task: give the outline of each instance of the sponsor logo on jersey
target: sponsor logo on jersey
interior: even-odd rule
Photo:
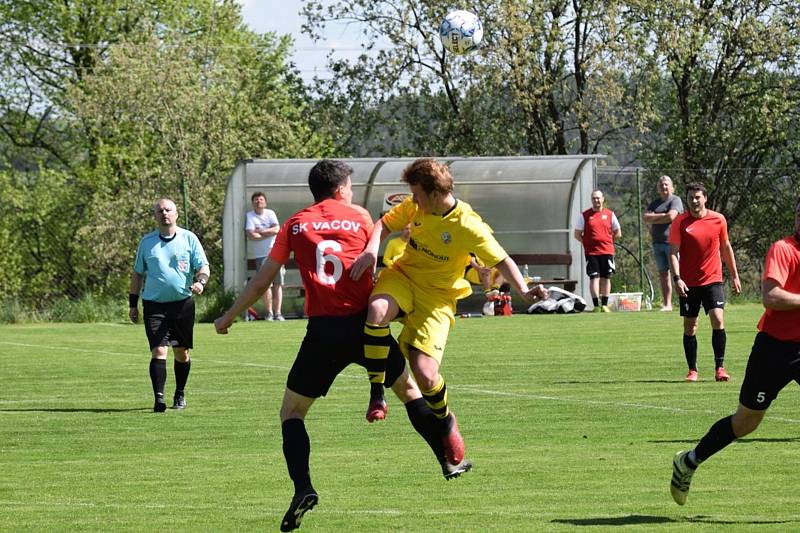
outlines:
[[[329,221],[322,221],[304,222],[293,224],[291,227],[291,233],[295,235],[312,230],[317,232],[328,230],[358,232],[362,225],[360,222],[349,220],[333,220]]]
[[[411,238],[408,243],[408,244],[412,249],[416,250],[434,260],[440,262],[446,262],[450,260],[449,256],[437,254],[425,246],[418,243],[415,239]]]

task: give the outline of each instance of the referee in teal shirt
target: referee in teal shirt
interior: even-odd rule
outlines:
[[[164,396],[167,370],[166,365],[168,346],[173,348],[176,386],[173,401],[173,409],[183,409],[186,405],[184,392],[191,366],[190,351],[193,346],[193,330],[195,315],[195,307],[192,294],[202,294],[209,277],[210,271],[208,261],[202,246],[195,234],[176,225],[178,213],[174,202],[168,199],[161,199],[154,206],[154,215],[159,229],[144,236],[138,246],[131,281],[129,300],[129,315],[132,322],[137,323],[139,318],[138,301],[141,294],[145,327],[151,353],[149,372],[155,397],[154,412],[164,412],[167,408]]]

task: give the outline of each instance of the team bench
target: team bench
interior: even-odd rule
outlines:
[[[572,263],[572,255],[568,253],[531,253],[527,254],[510,254],[511,259],[522,268],[526,263],[529,267],[530,275],[536,275],[536,266],[564,266],[567,270]],[[540,283],[546,287],[553,285],[560,285],[567,291],[574,292],[577,285],[577,280],[569,279],[561,277],[556,277],[548,278],[542,277]]]

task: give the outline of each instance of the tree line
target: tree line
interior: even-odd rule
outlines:
[[[304,32],[319,38],[327,24],[345,22],[362,34],[363,52],[356,60],[330,60],[331,77],[304,83],[292,61],[289,36],[254,33],[243,24],[240,5],[232,0],[67,0],[63,2],[0,0],[0,250],[0,297],[39,306],[60,297],[124,295],[137,239],[152,226],[151,204],[160,195],[175,198],[188,226],[203,240],[213,265],[221,265],[221,212],[225,181],[240,159],[391,156],[607,154],[610,164],[672,169],[677,185],[701,179],[709,188],[711,208],[724,212],[756,258],[767,241],[791,227],[791,208],[800,188],[800,123],[800,7],[795,1],[729,0],[474,0],[469,7],[481,16],[486,30],[482,48],[467,56],[452,56],[441,47],[436,28],[451,4],[439,0],[303,2]]]

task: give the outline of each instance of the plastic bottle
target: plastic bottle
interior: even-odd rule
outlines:
[[[478,313],[464,313],[459,316],[462,318],[482,318],[483,315]]]
[[[523,264],[522,274],[523,278],[526,283],[529,282],[530,278],[529,273],[529,269],[527,264]]]

